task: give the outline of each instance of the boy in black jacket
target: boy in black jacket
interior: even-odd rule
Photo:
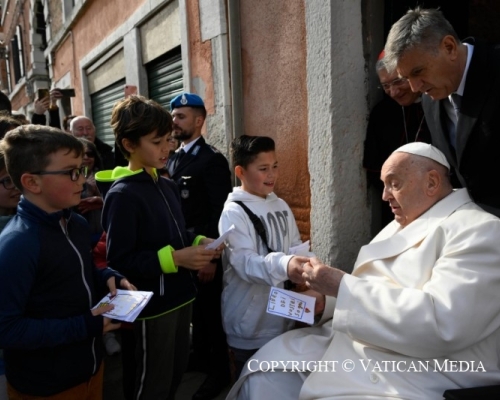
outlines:
[[[104,205],[102,217],[103,227],[107,234],[107,259],[110,266],[134,278],[139,290],[154,291],[153,296],[134,324],[136,343],[136,360],[135,399],[173,399],[187,363],[189,350],[189,325],[191,317],[191,304],[195,297],[196,291],[191,271],[203,268],[213,259],[220,257],[220,250],[206,250],[205,246],[213,240],[186,231],[177,189],[173,182],[160,176],[156,171],[164,166],[170,150],[167,133],[172,130],[172,117],[157,103],[139,96],[132,96],[117,103],[113,109],[111,121],[118,147],[128,161],[128,167],[117,167],[111,171],[101,171],[95,176],[99,187],[104,196]],[[124,347],[122,351],[135,351]]]
[[[93,266],[91,257],[90,234],[86,220],[69,210],[78,204],[86,175],[86,167],[82,167],[83,144],[79,140],[56,129],[42,126],[24,125],[10,131],[0,143],[0,151],[4,156],[11,179],[23,194],[16,214],[0,235],[0,348],[4,348],[9,398],[16,399],[37,396],[47,399],[58,398],[98,400],[102,398],[102,333],[120,327],[101,315],[114,307],[105,306],[95,310],[90,309],[103,297],[106,284],[113,294],[117,280],[125,289],[135,289],[126,279],[109,268],[99,270]]]

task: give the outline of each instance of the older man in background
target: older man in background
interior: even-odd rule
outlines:
[[[405,144],[417,141],[431,143],[430,133],[427,126],[422,108],[421,92],[413,92],[407,80],[399,77],[396,71],[388,72],[384,62],[384,52],[382,51],[376,64],[376,71],[380,82],[380,86],[384,91],[386,95],[372,110],[370,114],[364,146],[363,166],[366,170],[369,187],[374,187],[375,203],[381,203],[375,208],[380,211],[374,215],[374,221],[380,218],[380,223],[373,226],[375,235],[394,218],[388,205],[381,201],[383,186],[380,180],[380,172],[383,164],[394,150]]]
[[[500,340],[500,304],[497,300],[500,283],[500,219],[484,211],[472,201],[465,189],[453,190],[448,178],[449,165],[443,153],[429,144],[411,143],[396,150],[383,165],[381,177],[384,183],[383,200],[388,201],[396,218],[375,237],[371,243],[361,248],[352,275],[328,266],[314,258],[304,266],[304,278],[308,286],[327,296],[322,325],[288,332],[271,341],[259,351],[247,365],[247,369],[228,395],[228,399],[424,399],[439,399],[446,389],[497,384],[500,376],[497,351]],[[283,361],[274,367],[275,373],[263,372],[272,364],[266,362]]]
[[[112,147],[105,143],[96,136],[96,130],[92,121],[88,118],[84,116],[79,116],[72,119],[70,123],[70,131],[73,136],[86,139],[94,143],[101,158],[103,169],[113,169],[115,165],[115,159]]]

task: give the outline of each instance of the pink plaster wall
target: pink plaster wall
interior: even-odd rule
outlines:
[[[304,1],[241,0],[241,30],[244,102],[244,126],[246,134],[270,136],[275,140],[280,171],[280,175],[275,192],[288,203],[293,211],[303,238],[309,238],[310,230],[310,195],[308,165],[308,135],[306,71],[306,34]]]
[[[186,2],[187,15],[189,16],[188,27],[189,47],[189,51],[191,74],[191,81],[199,81],[203,82],[204,89],[204,93],[198,93],[204,100],[205,105],[208,114],[214,114],[214,90],[212,74],[213,74],[212,65],[212,49],[210,40],[201,42],[201,33],[199,9],[199,0],[191,0]],[[196,91],[193,86],[191,91]]]
[[[71,71],[72,81],[72,85],[77,93],[73,103],[73,113],[78,114],[83,114],[83,107],[81,87],[81,74],[78,66],[78,62],[113,31],[127,20],[146,0],[94,0],[85,2],[85,9],[81,18],[76,21],[72,31],[72,37],[68,36],[57,51],[54,66],[54,80],[57,81],[69,71]]]

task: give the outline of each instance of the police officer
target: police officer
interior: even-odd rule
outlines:
[[[203,100],[197,94],[183,93],[172,99],[170,104],[173,118],[173,131],[172,136],[181,142],[180,148],[168,159],[167,168],[170,176],[177,184],[179,188],[183,212],[188,230],[210,237],[218,237],[218,222],[225,202],[232,189],[229,165],[225,157],[215,148],[206,143],[201,132],[207,114]],[[193,307],[193,353],[190,366],[210,373],[193,397],[193,400],[213,399],[230,381],[228,353],[225,335],[222,328],[220,305],[220,299],[222,288],[222,266],[219,261],[199,271],[197,275],[198,294]]]

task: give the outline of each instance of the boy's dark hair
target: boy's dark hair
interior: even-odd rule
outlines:
[[[50,155],[62,149],[66,149],[69,153],[74,152],[78,156],[82,156],[84,149],[83,143],[75,137],[64,132],[59,129],[41,125],[22,125],[6,133],[4,138],[0,143],[0,152],[4,157],[7,170],[12,180],[16,187],[22,190],[21,177],[24,173],[30,173],[44,170],[50,163]]]
[[[129,159],[130,153],[122,146],[122,139],[127,139],[133,144],[137,145],[142,137],[156,131],[157,137],[162,137],[172,131],[172,117],[161,105],[154,101],[138,95],[133,95],[116,103],[113,109],[111,119],[111,125],[115,136],[116,144],[126,159]]]
[[[243,135],[232,140],[231,146],[232,160],[233,166],[240,166],[245,168],[255,160],[259,153],[266,152],[275,151],[275,143],[272,138],[265,136],[253,136]]]
[[[5,160],[2,154],[0,154],[0,173],[6,168],[5,164]]]
[[[12,109],[11,102],[7,95],[4,93],[0,91],[0,111],[2,111],[8,115],[9,115],[12,113]]]
[[[29,122],[24,114],[19,113],[17,114],[12,114],[11,116],[14,120],[18,121],[21,125],[28,124],[29,124]]]
[[[19,121],[13,118],[9,115],[4,115],[0,114],[0,139],[2,139],[8,131],[22,125]]]

